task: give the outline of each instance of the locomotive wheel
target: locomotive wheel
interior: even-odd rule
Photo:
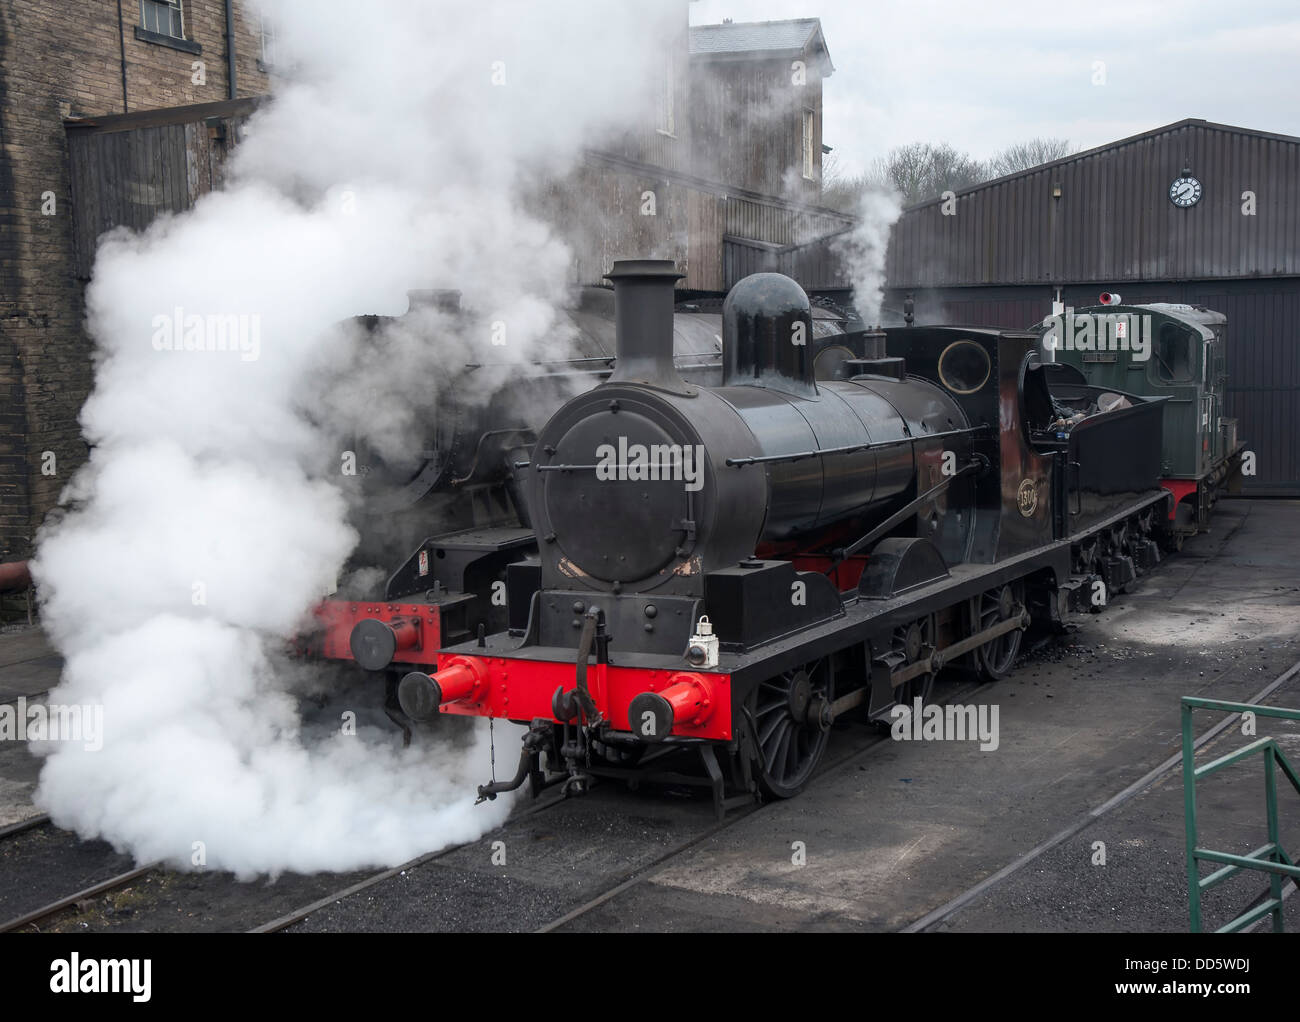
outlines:
[[[1016,582],[987,591],[972,601],[972,632],[980,631],[1008,618],[1023,601],[1023,584]],[[986,681],[998,681],[1007,674],[1015,660],[1020,648],[1023,632],[1016,629],[990,641],[975,649],[976,664],[982,678]]]
[[[752,710],[759,753],[755,762],[759,784],[764,793],[773,798],[789,798],[799,793],[812,775],[826,748],[829,728],[819,711],[834,701],[832,672],[828,660],[823,658],[787,672],[760,684],[752,700]]]
[[[934,646],[936,626],[934,614],[910,624],[894,629],[892,647],[905,655],[907,665],[925,656],[929,656]],[[934,685],[935,672],[928,672],[901,684],[894,691],[896,702],[912,709],[918,696],[924,705],[930,703]]]

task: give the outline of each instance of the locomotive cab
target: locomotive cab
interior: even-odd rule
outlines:
[[[1044,350],[1059,363],[1072,366],[1093,387],[1164,401],[1160,469],[1161,485],[1171,493],[1169,548],[1178,549],[1183,539],[1206,527],[1210,510],[1222,489],[1239,486],[1242,446],[1238,439],[1236,420],[1225,416],[1226,380],[1226,316],[1200,306],[1164,303],[1122,305],[1118,296],[1106,295],[1103,305],[1067,309],[1064,315],[1043,321]]]

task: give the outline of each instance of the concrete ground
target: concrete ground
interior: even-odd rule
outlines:
[[[1075,824],[1179,750],[1179,697],[1248,699],[1300,658],[1300,502],[1228,501],[1218,506],[1212,532],[1198,537],[1101,614],[1074,618],[1074,634],[1044,645],[1001,683],[972,689],[969,677],[941,678],[936,696],[998,710],[999,744],[992,752],[962,741],[864,741],[862,728],[833,734],[829,768],[797,799],[767,806],[716,833],[704,804],[667,795],[608,788],[534,816],[517,817],[482,840],[319,912],[301,928],[321,930],[515,929],[542,926],[692,838],[698,841],[652,874],[566,926],[584,930],[895,930],[907,927]],[[934,924],[938,930],[1187,930],[1187,909],[1181,780],[1175,770]],[[1208,780],[1200,794],[1202,846],[1243,852],[1263,843],[1264,814],[1259,764],[1242,765]],[[50,684],[56,670],[36,637],[20,632],[0,637],[0,692]],[[15,743],[0,743],[0,823],[28,813],[34,761]],[[1265,887],[1258,874],[1207,900],[1207,925],[1220,926]],[[1300,796],[1288,788],[1278,794],[1284,846],[1300,851]],[[1275,734],[1294,763],[1300,764],[1300,730],[1261,721],[1259,734]],[[1197,757],[1202,761],[1250,741],[1231,727]],[[1300,706],[1299,675],[1267,699],[1271,705]],[[506,865],[493,862],[492,843],[506,841]],[[1296,927],[1299,898],[1291,898],[1288,924]],[[1197,713],[1198,733],[1218,718]]]

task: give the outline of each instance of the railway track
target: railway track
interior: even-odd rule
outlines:
[[[1064,843],[1104,816],[1123,805],[1171,772],[1181,767],[1182,756],[1181,751],[1169,757],[1137,780],[1078,818],[1065,828],[1032,848],[1006,866],[975,884],[904,928],[902,932],[923,932],[933,929],[985,893],[1019,872],[1042,856]],[[1242,702],[1258,705],[1280,687],[1300,674],[1300,661],[1297,661],[1267,685]],[[1193,742],[1197,751],[1240,721],[1239,715],[1229,715],[1210,727]]]
[[[159,868],[159,863],[152,863],[120,874],[0,924],[0,933],[18,932],[32,927],[39,929],[39,923],[56,916],[82,902],[128,886]]]
[[[459,850],[475,843],[471,841],[457,844],[420,856],[394,867],[389,868],[363,880],[318,899],[310,903],[247,931],[251,933],[269,933],[284,930],[304,920],[317,911],[344,898],[374,887],[409,870],[414,869],[450,855]],[[542,813],[564,802],[564,796],[552,796],[512,817],[513,821]]]
[[[614,878],[598,893],[562,915],[537,928],[534,932],[545,933],[561,928],[652,877],[698,845],[776,804],[770,802],[733,810],[725,818],[671,847],[649,862]],[[302,922],[314,913],[334,903],[376,886],[404,872],[448,856],[465,845],[458,845],[410,861],[328,895],[249,931],[259,933],[282,931]],[[872,733],[865,745],[859,745],[817,771],[812,784],[818,783],[888,742],[887,733]],[[512,818],[516,820],[545,811],[565,802],[565,798],[557,797]],[[948,696],[948,700],[960,700],[986,687],[984,682],[962,687]]]
[[[54,901],[34,910],[0,923],[0,933],[16,932],[36,925],[79,903],[125,886],[157,868],[156,862],[117,875]],[[39,828],[51,825],[50,817],[46,814],[41,814],[0,828],[0,842]]]
[[[50,818],[45,814],[41,814],[5,826],[0,828],[0,841],[36,828],[49,824]]]

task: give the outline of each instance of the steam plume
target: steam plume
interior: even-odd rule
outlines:
[[[885,261],[891,229],[901,213],[900,197],[892,190],[869,189],[863,192],[853,212],[860,222],[837,241],[836,248],[852,283],[857,310],[865,324],[879,324],[885,279]]]
[[[341,733],[339,703],[318,720],[303,720],[297,696],[310,681],[281,652],[356,543],[341,486],[338,435],[371,422],[377,447],[398,450],[410,418],[381,411],[431,394],[437,367],[465,361],[458,348],[448,364],[417,344],[402,348],[408,355],[357,381],[359,336],[333,325],[356,314],[400,314],[409,287],[456,286],[484,323],[504,323],[507,341],[494,358],[528,358],[554,325],[570,262],[569,252],[523,198],[573,165],[584,146],[611,129],[637,122],[663,64],[663,42],[685,13],[671,0],[593,7],[583,2],[400,0],[360,6],[351,0],[263,0],[290,70],[273,101],[254,116],[234,159],[228,188],[136,235],[122,230],[103,240],[87,297],[89,329],[97,346],[97,383],[81,419],[93,454],[66,492],[67,512],[43,531],[34,568],[44,597],[43,620],[68,663],[52,702],[103,705],[103,749],[58,743],[44,764],[37,799],[59,823],[149,858],[230,869],[242,875],[389,864],[484,831],[507,811],[505,801],[472,809],[465,792],[486,774],[484,733],[403,748],[359,712],[356,736]]]

